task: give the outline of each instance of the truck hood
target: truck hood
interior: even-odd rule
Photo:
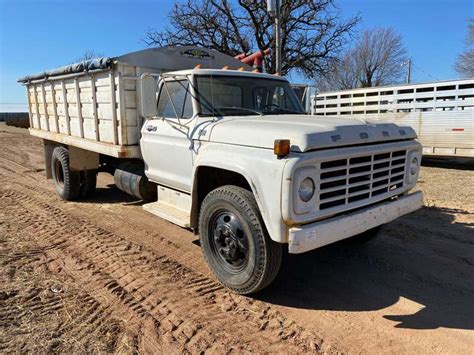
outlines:
[[[200,139],[214,142],[258,147],[273,149],[275,139],[290,139],[291,151],[298,152],[306,152],[311,150],[358,144],[362,144],[416,138],[416,132],[410,127],[402,127],[392,123],[382,123],[356,118],[323,117],[304,115],[267,115],[263,116],[238,116],[226,117],[213,122],[209,126],[202,130]]]

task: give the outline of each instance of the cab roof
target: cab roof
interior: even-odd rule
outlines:
[[[203,75],[226,76],[240,76],[270,79],[277,80],[287,81],[288,80],[284,77],[271,74],[255,72],[242,70],[226,69],[211,69],[193,68],[195,69],[190,69],[168,72],[164,73],[165,77],[183,76],[196,75]]]

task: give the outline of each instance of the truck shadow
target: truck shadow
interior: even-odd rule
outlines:
[[[430,157],[424,156],[422,160],[422,166],[441,168],[445,169],[466,170],[474,170],[474,158],[452,157]]]
[[[472,224],[455,222],[452,210],[440,208],[425,208],[413,214],[406,216],[384,227],[379,237],[363,245],[355,245],[348,240],[300,255],[285,254],[280,274],[271,286],[257,295],[258,300],[294,308],[354,312],[382,310],[396,303],[403,302],[404,314],[384,314],[383,317],[393,321],[396,328],[425,329],[434,329],[440,327],[474,330],[474,230]]]
[[[104,187],[97,187],[95,192],[93,196],[85,198],[81,198],[78,202],[85,203],[91,203],[95,204],[100,203],[117,204],[137,206],[140,206],[146,203],[146,202],[130,195],[120,190],[113,184],[108,184]]]

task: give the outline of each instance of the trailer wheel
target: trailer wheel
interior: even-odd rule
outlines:
[[[97,171],[98,170],[95,169],[91,170],[84,170],[80,172],[80,197],[86,198],[91,196],[95,193],[96,189],[97,179]]]
[[[211,270],[223,285],[240,294],[249,294],[254,293],[268,286],[277,275],[280,268],[282,256],[282,245],[271,240],[267,233],[259,212],[257,204],[253,195],[250,191],[236,186],[227,185],[213,190],[207,195],[202,204],[199,219],[200,241],[204,256]]]
[[[80,182],[80,176],[78,171],[74,171],[69,168],[69,154],[68,149],[60,145],[53,150],[51,161],[51,166],[52,176],[55,186],[57,192],[62,199],[70,201],[75,199],[79,196]]]

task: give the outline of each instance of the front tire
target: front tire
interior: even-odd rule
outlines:
[[[53,150],[51,161],[51,166],[52,176],[55,186],[57,192],[60,197],[65,200],[70,201],[77,199],[80,188],[80,176],[78,171],[71,170],[69,166],[69,153],[67,147],[59,146]]]
[[[277,275],[281,264],[282,252],[282,245],[271,240],[267,233],[261,217],[253,194],[249,191],[236,186],[228,185],[213,190],[207,195],[202,204],[199,219],[200,241],[204,256],[211,270],[220,282],[225,286],[240,294],[249,294],[257,292],[269,285]]]

